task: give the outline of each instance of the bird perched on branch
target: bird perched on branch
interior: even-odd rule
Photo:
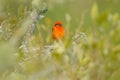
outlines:
[[[64,37],[65,33],[62,23],[63,22],[58,21],[58,23],[57,21],[52,29],[52,36],[53,40],[57,41],[62,39]]]

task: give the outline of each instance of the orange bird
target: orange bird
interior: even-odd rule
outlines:
[[[52,38],[57,41],[62,39],[64,36],[65,32],[63,27],[62,22],[58,21],[58,23],[57,21],[52,29]]]

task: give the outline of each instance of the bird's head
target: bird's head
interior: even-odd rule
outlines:
[[[61,21],[57,21],[54,26],[57,26],[62,27],[62,22]]]

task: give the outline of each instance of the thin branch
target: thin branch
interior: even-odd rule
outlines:
[[[29,29],[25,36],[21,46],[20,48],[23,48],[24,52],[28,52],[27,45],[30,39],[30,38],[32,35],[35,29],[37,22],[44,17],[43,14],[47,12],[47,8],[45,8],[41,10],[33,10],[30,15],[31,19],[32,17],[32,22],[29,27]]]

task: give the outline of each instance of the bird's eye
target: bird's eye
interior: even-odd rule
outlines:
[[[55,24],[55,26],[62,26],[62,24]]]
[[[62,24],[59,24],[59,26],[62,26]]]

